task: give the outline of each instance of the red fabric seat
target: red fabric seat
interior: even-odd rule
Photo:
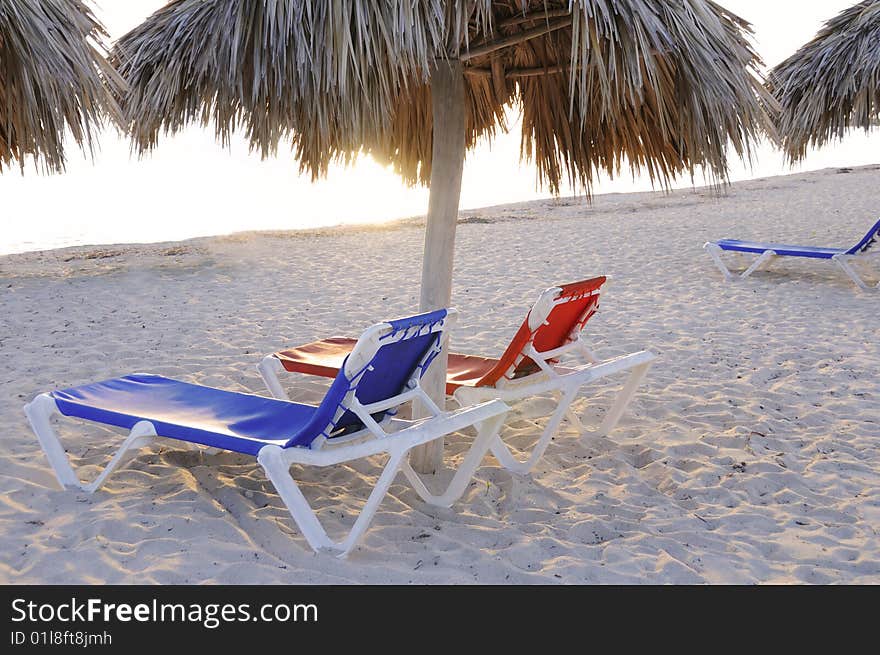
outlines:
[[[524,355],[524,349],[531,343],[538,352],[551,351],[568,343],[577,335],[598,307],[599,290],[606,280],[604,276],[594,278],[562,286],[556,296],[555,303],[544,321],[534,330],[529,326],[530,312],[499,359],[450,352],[448,359],[446,393],[451,394],[461,386],[494,386],[502,377],[517,378],[533,373],[539,368],[532,360]],[[286,371],[334,378],[357,340],[344,337],[333,337],[274,353]]]
[[[279,352],[275,354],[287,371],[326,377],[335,377],[355,343],[355,339],[340,337],[317,341]],[[451,353],[448,360],[447,381],[447,393],[452,394],[459,386],[473,386],[498,364],[500,360],[477,356]]]
[[[293,348],[275,353],[277,357],[287,371],[329,377],[335,377],[341,368],[345,358],[351,351],[357,339],[342,337],[333,337],[328,339],[317,341]]]

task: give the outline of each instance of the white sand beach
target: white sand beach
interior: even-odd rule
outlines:
[[[449,510],[429,507],[399,477],[361,544],[344,560],[311,551],[253,458],[179,450],[172,441],[144,450],[93,495],[61,491],[21,409],[36,393],[135,372],[151,372],[226,389],[265,393],[255,367],[264,354],[321,337],[357,334],[376,321],[412,313],[417,307],[424,228],[421,221],[311,232],[251,233],[162,244],[81,247],[0,257],[0,583],[880,583],[880,293],[863,293],[827,261],[782,260],[743,283],[726,284],[701,247],[706,240],[729,237],[844,247],[858,239],[880,214],[880,165],[828,170],[735,183],[719,196],[710,189],[610,196],[524,203],[463,212],[457,238],[454,304],[462,313],[452,341],[457,351],[498,355],[542,288],[598,274],[613,276],[584,336],[602,358],[648,348],[660,355],[618,429],[607,438],[582,437],[565,427],[531,476],[513,476],[488,457],[464,497]],[[376,462],[326,469],[293,469],[332,535],[348,528],[380,469]],[[59,424],[66,447],[84,479],[93,477],[119,444],[121,434],[69,419]],[[509,444],[526,446],[553,405],[549,397],[517,405],[502,435]],[[611,379],[584,391],[574,406],[587,425],[598,422],[622,380]],[[328,381],[288,375],[286,382],[297,401],[319,401]],[[470,435],[455,435],[447,450],[453,461],[468,447]],[[875,253],[865,276],[877,282],[880,253]]]

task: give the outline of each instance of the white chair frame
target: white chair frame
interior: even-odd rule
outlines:
[[[502,465],[511,472],[522,474],[530,472],[541,457],[558,429],[564,416],[568,417],[571,424],[583,435],[588,432],[570,407],[583,386],[605,377],[629,370],[631,374],[597,430],[589,431],[592,436],[606,436],[615,429],[656,357],[651,351],[641,351],[604,361],[598,359],[578,333],[564,346],[539,354],[530,343],[508,372],[510,376],[523,357],[529,357],[542,369],[525,377],[516,379],[502,378],[495,386],[475,387],[461,387],[455,391],[454,398],[459,406],[496,399],[512,402],[543,393],[554,392],[558,394],[558,405],[530,455],[525,461],[518,461],[499,437],[492,441],[491,450]],[[289,399],[280,381],[280,373],[287,373],[278,357],[268,355],[256,366],[270,393],[278,399]],[[555,305],[571,300],[559,297],[562,288],[553,287],[544,291],[529,312],[529,327],[533,331],[546,321]],[[585,364],[572,368],[557,366],[550,361],[570,352],[576,352],[586,360]]]
[[[747,254],[740,251],[726,251],[714,242],[708,242],[704,244],[704,248],[723,275],[726,281],[731,282],[739,280],[744,280],[779,256],[773,249],[764,251],[741,273],[737,274],[732,272],[724,262],[720,254],[726,252],[736,252],[740,254]],[[866,255],[865,253],[850,254],[846,253],[841,253],[831,256],[830,261],[846,274],[860,289],[868,291],[880,290],[880,280],[875,286],[866,283],[853,267],[852,262],[864,259]]]
[[[531,471],[543,455],[561,424],[563,417],[567,417],[571,425],[581,433],[603,438],[615,429],[657,356],[649,351],[640,351],[600,362],[579,336],[564,347],[540,353],[530,345],[525,352],[542,370],[520,379],[503,379],[494,387],[459,387],[453,396],[461,406],[490,399],[499,399],[509,403],[552,391],[558,394],[557,406],[530,454],[524,461],[517,460],[510,448],[498,437],[491,443],[491,451],[503,466],[514,473],[525,474]],[[587,430],[571,407],[582,388],[593,381],[628,370],[632,372],[604,417],[598,429]],[[569,351],[579,351],[588,362],[572,368],[553,365],[550,361]]]
[[[420,497],[428,504],[449,507],[460,498],[500,430],[509,409],[502,401],[497,400],[446,412],[442,411],[424,391],[416,374],[402,393],[376,403],[362,406],[352,390],[347,395],[340,412],[351,410],[365,426],[362,430],[347,436],[329,439],[318,437],[309,448],[266,445],[257,453],[257,458],[309,545],[316,551],[328,551],[344,558],[362,537],[398,472],[403,473]],[[330,538],[291,474],[290,467],[294,464],[324,467],[382,454],[388,455],[388,459],[376,484],[347,535],[338,542]],[[25,406],[25,412],[61,487],[94,493],[122,463],[127,454],[149,445],[160,437],[151,421],[141,421],[135,424],[108,464],[92,482],[83,484],[77,476],[51,422],[53,416],[62,413],[50,394],[42,393]],[[408,462],[411,449],[472,426],[477,428],[477,436],[445,490],[439,494],[432,494]],[[371,361],[382,337],[388,335],[390,325],[380,324],[366,331],[348,360],[346,374],[361,370]],[[430,415],[415,421],[407,421],[387,416],[380,424],[371,415],[419,399]],[[452,312],[447,320],[455,320]]]

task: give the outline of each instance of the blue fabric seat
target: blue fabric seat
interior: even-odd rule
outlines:
[[[309,447],[318,437],[331,438],[363,428],[361,421],[346,405],[346,396],[352,391],[362,405],[368,405],[400,394],[416,370],[420,378],[434,356],[430,353],[439,340],[439,333],[432,328],[443,323],[448,311],[440,310],[389,322],[390,332],[380,340],[379,348],[361,370],[347,373],[344,364],[320,405],[314,406],[249,394],[227,391],[149,374],[130,375],[49,393],[62,414],[128,429],[141,421],[149,421],[160,436],[257,456],[262,447],[273,444],[282,447]],[[382,421],[386,411],[372,416],[377,421]]]
[[[719,247],[727,251],[746,252],[760,254],[768,250],[773,250],[777,255],[827,259],[831,259],[834,255],[846,253],[846,249],[781,244],[777,243],[767,243],[744,241],[732,239],[723,239],[716,242]]]
[[[158,435],[247,454],[256,455],[264,445],[273,444],[283,447],[310,422],[317,410],[316,406],[281,401],[264,397],[192,384],[155,375],[126,375],[125,376],[50,393],[62,414],[128,429],[140,421],[148,421],[153,424]]]

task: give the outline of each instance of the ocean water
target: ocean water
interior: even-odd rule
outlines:
[[[23,174],[11,169],[0,176],[0,254],[92,244],[170,241],[250,230],[285,230],[380,222],[425,214],[429,192],[422,187],[409,188],[391,171],[364,157],[352,167],[333,166],[327,178],[313,183],[286,151],[264,162],[242,142],[234,142],[229,149],[220,148],[209,131],[194,128],[174,138],[163,140],[155,153],[141,159],[131,156],[127,142],[112,133],[102,136],[102,148],[93,161],[73,151],[66,174],[42,176],[31,165]],[[519,161],[519,139],[516,131],[480,145],[466,159],[460,208],[467,209],[551,197],[547,191],[536,186],[534,166]],[[781,155],[765,143],[757,150],[752,167],[737,162],[730,171],[732,181],[823,168],[873,164],[880,161],[880,134],[853,133],[840,143],[811,154],[803,165],[792,169],[784,165]],[[648,177],[625,176],[619,179],[600,178],[594,189],[594,194],[652,190]],[[675,182],[676,189],[692,186],[689,178]],[[563,189],[563,196],[575,195],[575,189]],[[701,186],[706,181],[698,176],[694,183]]]
[[[113,133],[104,134],[94,162],[73,152],[64,175],[42,176],[29,167],[22,176],[15,169],[0,175],[0,254],[90,244],[167,241],[248,230],[303,229],[343,224],[373,223],[425,214],[428,191],[403,185],[394,173],[367,159],[348,169],[333,167],[327,179],[313,183],[286,152],[263,162],[238,140],[224,151],[209,131],[193,128],[174,138],[165,138],[152,156],[139,160],[130,156],[128,143]],[[546,191],[536,187],[534,167],[519,162],[519,142],[516,118],[511,117],[511,133],[482,144],[467,157],[460,206],[464,209],[550,197]],[[823,22],[851,4],[853,0],[828,0],[798,4],[798,12],[791,12],[791,3],[769,3],[764,0],[724,0],[724,6],[754,23],[755,43],[768,67],[776,64],[813,36]],[[729,178],[737,180],[824,168],[873,164],[880,160],[880,130],[870,136],[854,132],[842,142],[812,154],[795,170],[784,166],[781,155],[768,146],[759,147],[752,167],[733,161]],[[118,38],[165,4],[165,0],[110,0],[96,3],[97,15],[103,20],[112,39]],[[601,178],[593,189],[594,194],[651,190],[648,178],[625,174],[621,179]],[[674,188],[691,186],[689,178],[675,181]],[[562,196],[572,196],[574,189],[563,189]],[[699,175],[694,183],[706,183]]]
[[[238,140],[227,151],[217,145],[211,132],[194,127],[179,136],[163,139],[154,154],[141,160],[130,157],[128,143],[113,133],[104,134],[94,162],[73,152],[65,175],[43,176],[28,168],[23,176],[13,170],[0,175],[0,254],[87,244],[167,241],[248,230],[301,229],[343,224],[372,223],[425,214],[428,191],[403,185],[393,172],[365,159],[349,170],[334,166],[327,179],[315,183],[299,174],[297,164],[283,151],[275,158],[263,162]],[[550,197],[546,191],[536,187],[534,167],[519,162],[519,142],[516,118],[511,118],[512,133],[482,144],[467,158],[460,205],[464,209]],[[848,0],[797,3],[798,11],[792,13],[790,3],[761,0],[723,0],[724,6],[754,23],[756,47],[770,68],[811,38],[824,22],[852,3]],[[737,180],[824,168],[873,164],[880,160],[880,130],[871,136],[854,132],[842,142],[812,154],[795,170],[784,166],[781,155],[768,146],[759,147],[752,167],[733,162],[729,178]],[[95,3],[97,14],[107,27],[111,39],[118,38],[165,4],[166,0],[107,0]],[[649,179],[626,175],[613,181],[602,177],[593,189],[594,194],[651,190]],[[676,181],[675,188],[691,186],[690,179]],[[573,195],[574,189],[563,189],[563,196]],[[696,185],[705,183],[698,175]]]

